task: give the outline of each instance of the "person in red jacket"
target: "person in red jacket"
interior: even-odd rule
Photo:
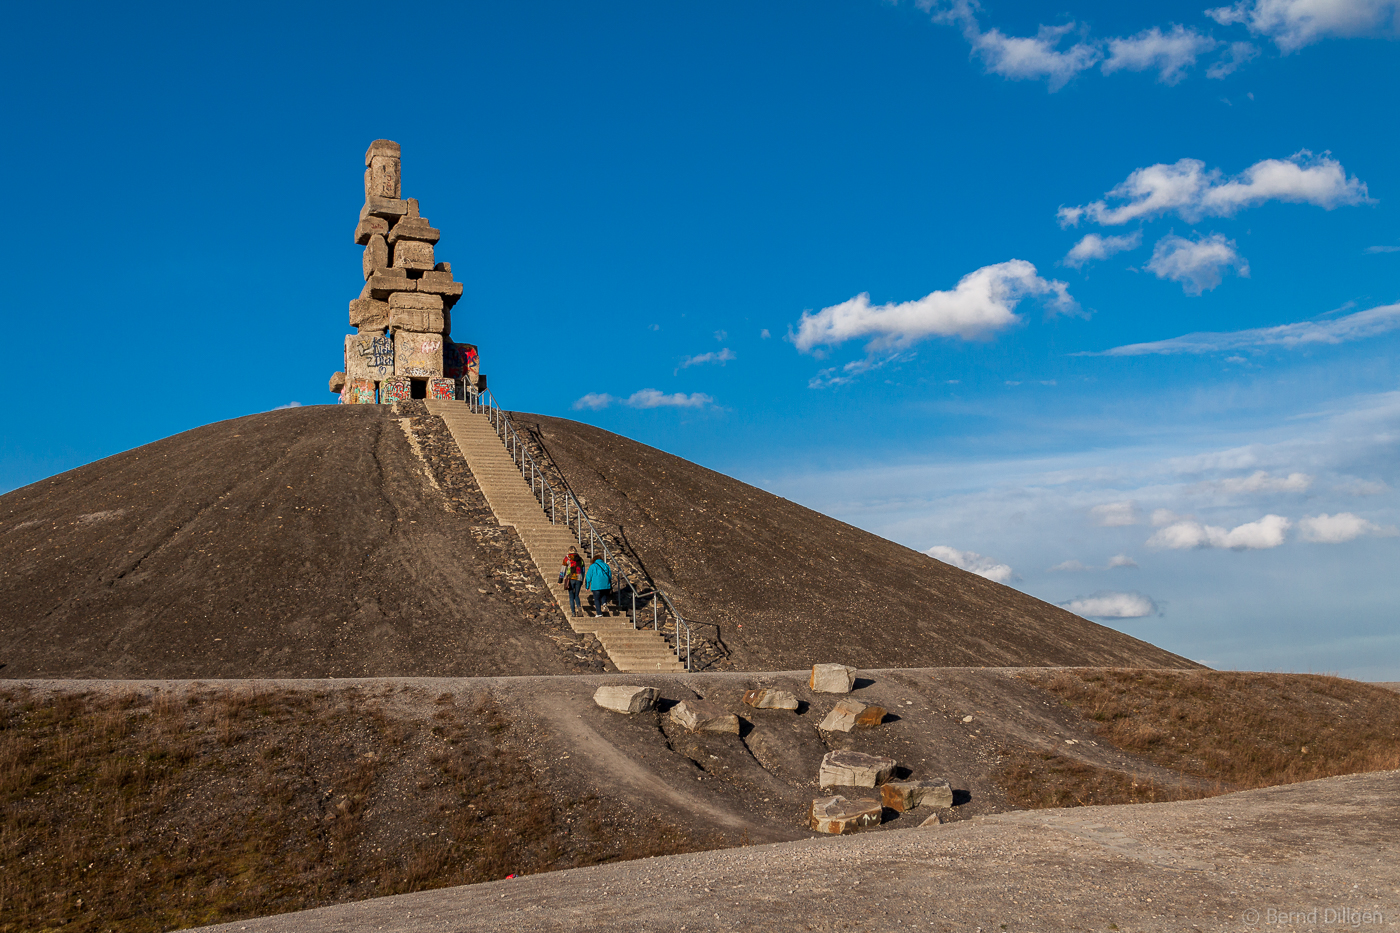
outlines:
[[[580,592],[583,584],[584,570],[581,558],[575,548],[571,547],[565,556],[559,575],[559,582],[567,588],[569,594],[570,610],[572,616],[579,616],[581,611],[581,599]]]

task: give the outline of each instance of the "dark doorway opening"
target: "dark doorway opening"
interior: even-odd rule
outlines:
[[[427,379],[411,379],[411,399],[427,399]]]

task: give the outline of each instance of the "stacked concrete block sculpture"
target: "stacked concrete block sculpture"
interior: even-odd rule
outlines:
[[[462,294],[462,284],[453,280],[450,263],[436,261],[435,248],[442,234],[420,215],[418,201],[401,197],[401,146],[389,140],[375,140],[365,154],[365,199],[353,237],[363,247],[362,270],[365,284],[359,296],[349,302],[349,322],[357,332],[345,337],[345,369],[331,377],[330,388],[345,403],[386,403],[413,398],[453,399],[485,385],[480,373],[476,346],[451,341],[451,310]]]

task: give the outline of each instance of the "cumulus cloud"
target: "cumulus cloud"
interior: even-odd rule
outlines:
[[[1186,69],[1194,66],[1199,55],[1212,50],[1219,44],[1216,40],[1191,28],[1175,25],[1166,34],[1158,27],[1153,27],[1129,38],[1115,38],[1108,41],[1108,56],[1100,66],[1105,76],[1121,70],[1134,71],[1157,70],[1160,82],[1173,86],[1184,77]]]
[[[1198,488],[1227,495],[1286,492],[1306,492],[1313,483],[1313,476],[1300,472],[1294,472],[1284,476],[1275,476],[1266,471],[1259,470],[1246,477],[1231,477],[1199,484]]]
[[[1308,345],[1335,344],[1372,337],[1400,328],[1400,304],[1391,304],[1370,309],[1330,320],[1301,322],[1232,332],[1206,332],[1189,334],[1165,340],[1120,346],[1094,355],[1127,356],[1186,353],[1201,354],[1256,348],[1279,347],[1290,349]]]
[[[1064,260],[1065,264],[1078,269],[1090,261],[1101,260],[1121,252],[1135,249],[1141,244],[1141,231],[1136,231],[1130,235],[1105,237],[1092,233],[1085,236],[1071,248]]]
[[[1034,37],[1015,37],[1007,35],[995,28],[982,32],[975,15],[976,5],[970,0],[955,0],[946,6],[936,0],[918,0],[918,7],[933,13],[934,21],[956,26],[961,29],[976,55],[981,59],[989,72],[1014,80],[1046,80],[1050,91],[1059,90],[1078,73],[1093,67],[1103,58],[1102,52],[1090,43],[1076,42],[1066,48],[1061,47],[1066,36],[1075,31],[1075,23],[1054,27],[1041,25]]]
[[[1129,500],[1098,505],[1090,508],[1090,516],[1097,525],[1104,527],[1121,527],[1135,525],[1141,520],[1138,507],[1136,502]]]
[[[1283,544],[1292,522],[1283,516],[1269,514],[1254,522],[1243,524],[1226,532],[1224,528],[1202,524],[1194,520],[1180,521],[1161,528],[1146,542],[1148,546],[1169,549],[1216,548],[1240,550],[1273,548]]]
[[[967,551],[940,545],[928,548],[925,553],[934,558],[996,582],[1006,584],[1014,578],[1014,572],[1010,566],[972,551]]]
[[[1207,69],[1207,77],[1214,79],[1223,79],[1237,70],[1259,54],[1259,49],[1250,42],[1234,42],[1229,45],[1225,54]]]
[[[1121,568],[1139,568],[1137,562],[1127,555],[1123,554],[1113,556],[1108,563],[1108,569]]]
[[[1154,510],[1151,516],[1151,523],[1153,527],[1160,527],[1180,522],[1190,521],[1194,520],[1194,516],[1179,514],[1165,508],[1159,508]]]
[[[1243,24],[1252,32],[1272,39],[1285,54],[1330,37],[1395,36],[1400,30],[1400,0],[1241,0],[1234,5],[1206,10],[1207,15],[1222,25]]]
[[[1392,536],[1398,532],[1396,528],[1388,526],[1381,526],[1348,512],[1331,515],[1324,513],[1317,516],[1305,517],[1298,522],[1298,532],[1300,540],[1318,543],[1341,543],[1353,540],[1364,535]]]
[[[625,399],[619,399],[606,393],[589,393],[574,402],[572,407],[576,409],[601,410],[618,403],[634,408],[647,409],[663,407],[702,408],[714,402],[711,397],[702,393],[694,393],[689,395],[682,393],[667,394],[651,388],[638,391]]]
[[[1241,277],[1249,277],[1248,262],[1237,253],[1235,241],[1227,239],[1220,233],[1192,240],[1173,235],[1166,236],[1155,245],[1152,258],[1145,267],[1160,278],[1181,283],[1185,294],[1197,296],[1220,285],[1225,270],[1232,269]]]
[[[868,292],[815,313],[803,312],[793,339],[799,350],[807,353],[822,345],[834,345],[853,339],[873,337],[867,351],[898,349],[932,336],[957,337],[966,340],[986,339],[1020,321],[1013,309],[1027,296],[1046,296],[1050,310],[1071,313],[1078,311],[1078,304],[1069,296],[1066,283],[1041,278],[1032,263],[1015,259],[981,268],[963,277],[951,291],[935,291],[920,299],[872,306]]]
[[[277,406],[273,410],[285,410],[299,407],[303,407],[303,404],[298,401],[290,401],[290,402]]]
[[[1126,180],[1107,192],[1104,199],[1079,206],[1059,208],[1058,217],[1062,226],[1073,226],[1085,219],[1101,225],[1113,226],[1173,212],[1192,224],[1206,216],[1230,217],[1242,209],[1273,201],[1313,204],[1327,209],[1369,202],[1367,186],[1354,176],[1348,177],[1341,163],[1325,155],[1317,157],[1305,149],[1285,159],[1264,159],[1238,175],[1226,178],[1219,169],[1206,170],[1205,162],[1187,157],[1172,164],[1157,164],[1133,171]]]
[[[1086,597],[1081,597],[1062,604],[1062,607],[1078,615],[1097,618],[1139,618],[1157,614],[1158,608],[1152,599],[1140,593],[1132,593],[1101,591]]]
[[[681,363],[679,368],[686,368],[696,365],[717,363],[722,366],[737,357],[729,348],[724,348],[718,352],[712,351],[688,357]]]
[[[1111,557],[1104,567],[1087,565],[1077,559],[1065,561],[1050,568],[1051,572],[1078,572],[1104,570],[1122,568],[1139,568],[1137,562],[1127,555],[1120,554]]]

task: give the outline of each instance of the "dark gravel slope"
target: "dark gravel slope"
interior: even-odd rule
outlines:
[[[439,454],[437,475],[413,450],[408,435],[388,408],[320,406],[272,412],[205,426],[89,465],[0,496],[0,677],[294,677],[564,673],[602,668],[575,658],[576,639],[556,611],[536,616],[544,595],[521,571],[525,555],[513,530],[498,528],[456,453],[458,470]],[[441,443],[441,420],[424,414],[412,421],[419,449]]]
[[[754,670],[798,669],[815,662],[836,661],[866,668],[904,666],[1058,666],[1199,667],[1193,662],[1002,585],[964,571],[731,478],[609,432],[572,421],[539,415],[517,415],[561,474],[583,499],[591,516],[624,543],[687,616],[715,624],[736,668]]]

